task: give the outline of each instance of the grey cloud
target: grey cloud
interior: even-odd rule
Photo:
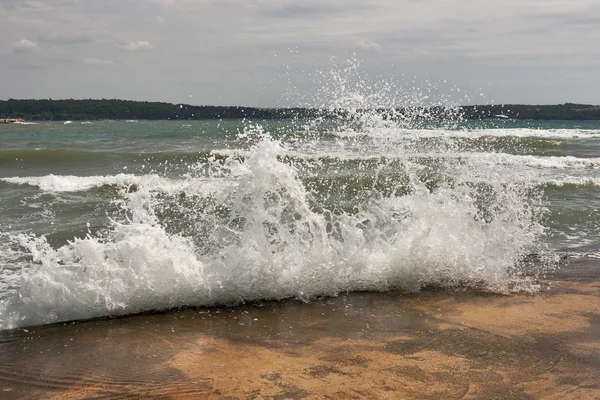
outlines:
[[[95,40],[89,35],[82,33],[72,33],[68,32],[62,33],[53,32],[44,35],[40,35],[39,41],[44,42],[55,44],[66,44],[64,45],[72,44],[92,43]]]
[[[366,40],[360,40],[355,43],[357,47],[363,50],[375,52],[377,52],[381,51],[381,47],[377,42]]]
[[[312,4],[308,2],[289,2],[289,3],[273,7],[273,6],[262,9],[259,10],[266,14],[284,18],[296,18],[300,17],[307,18],[313,18],[334,13],[349,12],[349,7],[339,3],[313,2]]]
[[[580,28],[587,29],[592,28],[597,30],[600,25],[600,4],[595,11],[590,11],[592,10],[573,13],[543,13],[538,17],[546,22],[545,26],[550,29],[559,29],[567,25],[572,25]]]
[[[40,47],[34,42],[27,39],[22,39],[12,44],[12,48],[15,53],[31,53],[40,50]]]
[[[85,64],[90,65],[105,67],[114,67],[119,66],[118,64],[112,61],[108,60],[93,58],[85,58],[84,61]]]
[[[52,9],[52,6],[40,1],[15,0],[14,0],[0,0],[0,7],[1,7],[8,11],[15,10],[33,11],[40,10],[47,10]]]
[[[153,48],[153,45],[147,41],[130,41],[120,46],[123,50],[126,50],[131,52],[140,50],[144,50]]]

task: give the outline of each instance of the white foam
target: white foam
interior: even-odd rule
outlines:
[[[344,130],[333,133],[340,137],[348,137],[365,136],[389,140],[405,139],[409,137],[413,139],[443,138],[447,139],[456,138],[472,139],[489,137],[506,138],[512,137],[517,138],[558,139],[575,139],[600,138],[600,134],[598,130],[592,129],[543,129],[521,128],[477,129],[412,129],[414,128],[399,129],[394,123],[388,122],[382,127],[380,123],[375,124],[371,129],[362,129],[357,131],[351,130]]]
[[[2,181],[13,184],[35,186],[46,192],[72,192],[88,190],[97,187],[107,185],[130,186],[137,183],[141,180],[134,175],[120,174],[112,176],[93,176],[85,177],[69,175],[59,175],[49,174],[51,175],[24,177],[10,177],[0,179]]]
[[[315,149],[305,149],[289,152],[288,155],[300,158],[313,159],[320,157],[335,158],[342,160],[375,160],[384,158],[388,160],[412,160],[421,158],[452,159],[462,160],[473,165],[498,165],[523,166],[546,169],[600,169],[600,158],[585,158],[569,156],[545,156],[519,155],[497,152],[463,152],[447,151],[442,154],[438,151],[424,152],[412,152],[408,154],[398,154],[398,152],[390,152],[382,153],[380,148],[375,147],[371,148],[363,146],[364,147],[350,148],[346,147],[340,148],[329,148],[325,151],[319,151],[315,154]],[[227,155],[246,155],[247,152],[224,150],[214,152]]]
[[[183,238],[166,236],[165,231],[148,223],[138,222],[125,225],[115,224],[110,236],[104,240],[90,237],[75,240],[68,245],[54,250],[46,243],[44,238],[19,237],[20,243],[31,252],[34,262],[40,264],[22,273],[19,282],[19,288],[12,299],[5,300],[2,309],[1,326],[5,328],[75,319],[82,319],[105,315],[117,315],[157,308],[162,309],[185,304],[192,304],[199,298],[206,298],[207,287],[203,282],[202,264],[197,258],[189,241]]]
[[[205,196],[211,192],[211,188],[216,185],[223,185],[227,182],[221,182],[217,178],[205,179],[200,178],[174,179],[166,178],[155,174],[141,175],[125,174],[121,173],[116,175],[94,176],[87,176],[87,177],[68,175],[50,175],[30,177],[16,177],[0,178],[1,181],[13,184],[35,186],[46,192],[73,192],[84,191],[108,185],[123,188],[129,188],[133,186],[142,187],[148,190],[172,194],[187,192],[187,194],[193,194]]]
[[[473,164],[501,165],[520,166],[524,166],[547,169],[561,169],[565,168],[572,169],[600,169],[600,158],[581,158],[570,156],[543,156],[521,155],[515,155],[503,153],[476,153],[459,155],[457,157],[463,157],[474,160]]]
[[[563,176],[563,177],[552,179],[548,179],[544,180],[541,184],[547,185],[551,185],[559,187],[567,186],[568,185],[579,186],[600,187],[600,178],[586,177],[576,178],[578,177]]]

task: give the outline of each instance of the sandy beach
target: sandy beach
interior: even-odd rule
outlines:
[[[540,294],[501,295],[469,291],[428,291],[416,294],[386,293],[353,293],[306,303],[294,301],[268,303],[225,309],[198,309],[14,330],[0,333],[0,397],[4,399],[173,398],[256,399],[347,399],[351,398],[508,399],[550,398],[591,399],[600,397],[600,259],[575,259],[548,278]]]

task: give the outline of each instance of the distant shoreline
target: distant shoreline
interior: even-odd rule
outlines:
[[[344,109],[330,110],[311,108],[265,108],[234,106],[196,106],[192,105],[122,100],[92,100],[53,100],[49,99],[29,100],[10,99],[0,101],[0,121],[18,122],[33,121],[53,121],[136,120],[223,120],[234,119],[267,120],[329,118],[333,119],[346,116],[352,118],[351,114]],[[390,109],[376,109],[386,119],[406,120],[408,121],[434,119],[444,120],[449,119],[478,120],[498,119],[529,120],[600,120],[600,106],[582,104],[567,103],[559,105],[476,105],[450,107],[442,106],[418,107],[401,107]]]

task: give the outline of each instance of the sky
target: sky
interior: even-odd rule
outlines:
[[[583,0],[251,0],[0,0],[0,98],[112,98],[207,105],[286,106],[318,106],[351,92],[383,103],[414,102],[477,104],[495,103],[554,104],[570,102],[600,105],[600,0]]]

